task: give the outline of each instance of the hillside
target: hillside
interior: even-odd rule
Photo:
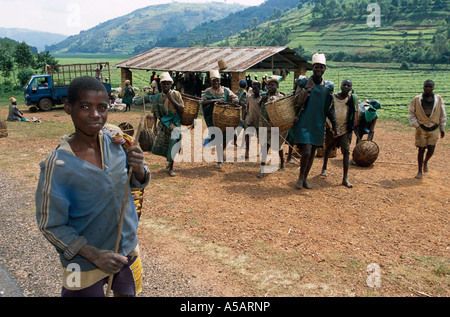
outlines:
[[[35,47],[40,51],[44,51],[46,48],[46,46],[50,46],[63,40],[68,37],[66,35],[46,32],[36,31],[27,29],[15,28],[6,28],[0,27],[0,38],[8,38],[14,40],[18,42],[25,42],[29,45]]]
[[[449,1],[435,0],[424,4],[414,5],[417,0],[405,0],[401,1],[389,0],[381,2],[380,27],[370,27],[367,22],[370,12],[366,10],[369,1],[359,0],[346,0],[339,2],[332,0],[321,0],[319,1],[301,1],[296,8],[291,9],[264,23],[246,30],[214,44],[220,46],[272,46],[285,45],[296,50],[299,54],[308,56],[315,52],[323,52],[328,54],[329,58],[337,61],[376,62],[439,63],[444,64],[450,62],[449,28],[450,24],[449,7]]]
[[[298,5],[299,0],[267,0],[259,6],[254,6],[235,12],[224,18],[213,21],[209,21],[201,24],[192,30],[180,33],[170,38],[164,38],[156,42],[154,46],[161,47],[178,47],[201,46],[205,46],[221,40],[240,32],[245,29],[253,27],[271,19],[279,16],[283,11],[291,9]]]
[[[198,25],[207,21],[221,19],[236,11],[244,9],[245,6],[234,4],[227,4],[214,2],[208,3],[180,3],[174,2],[169,4],[153,5],[137,10],[129,14],[102,23],[95,27],[85,31],[80,32],[80,34],[68,37],[67,39],[48,48],[51,53],[94,53],[135,54],[150,49],[158,39],[173,37],[180,33],[193,29]]]

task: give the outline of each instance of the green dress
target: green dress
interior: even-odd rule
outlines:
[[[124,104],[131,105],[133,102],[133,98],[135,94],[133,88],[131,86],[127,86],[125,89],[125,92],[123,96],[122,101]]]
[[[166,104],[171,102],[166,99],[168,97],[162,98],[162,93],[151,96],[152,105],[152,110],[158,120],[157,129],[157,135],[153,146],[151,152],[156,155],[166,157],[168,162],[173,162],[172,150],[175,144],[181,140],[181,135],[179,131],[173,135],[172,134],[173,129],[181,126],[181,118],[177,111],[172,112]],[[172,91],[175,95],[175,99],[183,106],[183,102],[181,96],[178,92]]]
[[[311,144],[317,146],[322,146],[324,142],[325,122],[327,117],[329,118],[334,128],[337,125],[333,102],[333,95],[334,83],[329,81],[322,81],[322,83],[313,87],[304,107],[304,108],[299,117],[299,120],[294,123],[293,129],[294,143],[297,144]],[[306,86],[308,79],[306,78],[296,79],[297,86],[302,89]]]

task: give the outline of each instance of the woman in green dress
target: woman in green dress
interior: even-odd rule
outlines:
[[[132,104],[135,93],[132,87],[131,86],[130,80],[126,80],[125,83],[125,89],[124,94],[122,99],[122,103],[126,104],[125,113],[127,110],[131,111],[131,104]]]
[[[151,152],[156,155],[166,157],[170,176],[177,176],[173,169],[176,153],[172,153],[175,144],[177,144],[181,139],[181,133],[182,132],[175,130],[181,126],[181,115],[184,111],[184,104],[181,93],[172,89],[173,80],[169,73],[161,73],[161,84],[162,92],[155,95],[151,95],[152,107],[152,111],[155,115],[154,128],[157,132],[156,138]]]

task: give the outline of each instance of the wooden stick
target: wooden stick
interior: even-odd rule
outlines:
[[[131,169],[130,167],[128,174],[127,183],[126,181],[125,187],[125,191],[124,196],[122,202],[122,207],[119,221],[118,225],[118,229],[116,237],[114,253],[118,253],[119,249],[120,241],[125,210],[126,208],[126,204],[128,196],[129,186],[133,171],[132,167]],[[109,276],[108,285],[106,293],[106,297],[109,297],[112,285],[114,274],[110,274]],[[141,117],[136,136],[135,141],[135,145],[139,145],[139,138],[141,130],[143,119],[143,117]]]

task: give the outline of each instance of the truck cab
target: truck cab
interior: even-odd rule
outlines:
[[[64,103],[67,93],[57,94],[58,90],[55,90],[54,84],[51,75],[36,75],[31,77],[27,85],[25,86],[24,91],[25,102],[27,106],[34,106],[38,107],[42,111],[47,111],[51,110],[54,104],[60,104]],[[67,87],[64,91],[67,92]]]

